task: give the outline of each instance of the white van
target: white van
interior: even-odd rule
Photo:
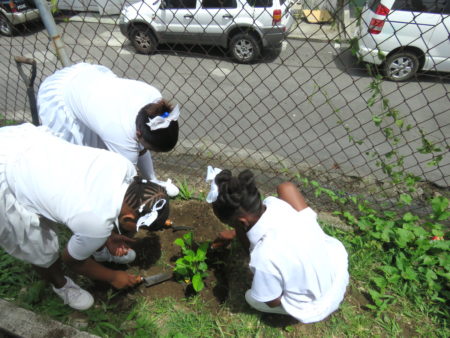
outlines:
[[[420,70],[429,70],[445,72],[450,72],[450,0],[369,0],[364,8],[358,32],[359,54],[363,61],[377,65],[382,65],[386,78],[395,81],[402,81],[410,79]]]

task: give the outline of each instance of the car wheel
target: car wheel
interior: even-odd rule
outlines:
[[[393,81],[405,81],[410,79],[415,75],[419,68],[419,59],[417,55],[413,53],[404,51],[405,52],[398,52],[388,57],[384,65],[384,70],[385,76],[389,79]]]
[[[152,54],[156,50],[157,44],[156,38],[154,36],[149,27],[142,25],[138,25],[140,26],[135,26],[131,27],[130,37],[132,43],[134,47],[138,53],[147,54]]]
[[[244,33],[242,34],[238,34],[234,36],[231,40],[230,45],[230,49],[233,57],[237,62],[244,63],[249,63],[254,61],[260,54],[260,47],[258,42],[253,36],[249,34]]]
[[[0,34],[7,36],[12,36],[14,31],[14,27],[4,15],[0,14]]]

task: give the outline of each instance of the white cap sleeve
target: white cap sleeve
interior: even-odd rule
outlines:
[[[108,237],[100,238],[94,238],[83,236],[78,234],[74,234],[70,239],[67,245],[68,253],[69,251],[70,256],[77,260],[84,260],[88,258],[97,250],[104,245]]]

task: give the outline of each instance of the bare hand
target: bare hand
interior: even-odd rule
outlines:
[[[119,270],[115,270],[114,273],[113,280],[111,281],[111,285],[116,288],[120,289],[133,286],[140,283],[142,278],[139,276],[132,275],[127,273],[127,272]]]
[[[115,256],[122,256],[127,254],[129,249],[131,247],[127,244],[136,242],[136,240],[130,238],[122,235],[114,234],[116,233],[111,233],[110,237],[107,240],[105,244],[110,253]]]
[[[232,240],[236,237],[236,231],[234,230],[227,230],[220,232],[218,237],[214,240],[210,247],[213,249],[215,249],[228,246]]]

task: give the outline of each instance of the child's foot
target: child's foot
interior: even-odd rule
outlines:
[[[120,256],[113,256],[105,246],[102,250],[98,251],[96,251],[93,255],[95,261],[100,262],[111,262],[119,264],[126,264],[130,263],[134,261],[136,257],[136,252],[132,249],[128,249],[128,253],[126,255]]]
[[[73,280],[66,276],[65,276],[67,283],[61,288],[56,288],[52,286],[53,290],[64,302],[64,304],[67,304],[74,309],[79,310],[86,310],[92,306],[94,302],[94,300],[91,294],[77,285]]]

